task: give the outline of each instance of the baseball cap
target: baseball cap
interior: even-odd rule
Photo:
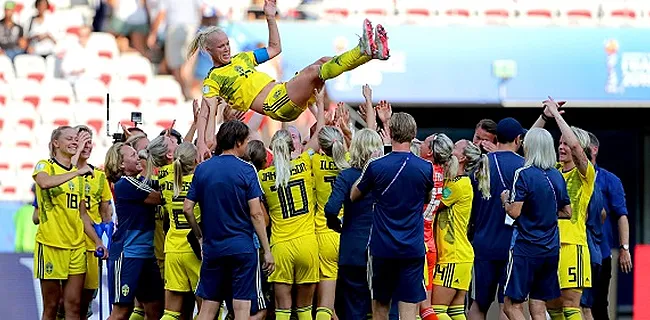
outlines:
[[[511,142],[515,140],[518,136],[526,134],[527,130],[523,128],[519,122],[515,119],[511,117],[502,119],[498,122],[496,132],[498,141]]]
[[[16,7],[16,3],[13,1],[6,1],[4,5],[4,9],[14,9]]]

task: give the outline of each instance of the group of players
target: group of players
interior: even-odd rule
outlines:
[[[58,128],[51,134],[51,159],[39,161],[33,175],[36,185],[38,234],[34,271],[42,286],[44,319],[56,319],[58,310],[67,319],[84,318],[98,286],[101,260],[108,258],[110,319],[191,319],[198,304],[198,319],[216,319],[222,309],[236,319],[367,319],[393,319],[466,319],[466,295],[473,282],[469,319],[483,319],[497,293],[504,319],[523,319],[521,304],[529,298],[531,317],[545,320],[547,309],[552,319],[578,319],[589,314],[595,292],[583,291],[596,281],[599,265],[609,253],[598,253],[602,213],[610,209],[596,183],[595,150],[587,132],[567,125],[555,100],[544,101],[544,111],[528,134],[514,118],[502,119],[496,126],[482,121],[473,140],[452,141],[445,134],[434,134],[421,141],[416,140],[417,125],[407,113],[393,113],[387,101],[373,107],[370,87],[362,88],[366,101],[360,109],[368,127],[352,134],[346,109],[340,105],[334,114],[325,110],[323,82],[373,59],[389,59],[386,31],[365,20],[359,46],[335,58],[322,58],[286,83],[277,83],[254,67],[281,53],[274,0],[266,0],[264,9],[269,27],[269,47],[231,56],[227,35],[215,27],[198,33],[189,51],[205,50],[215,63],[204,82],[203,100],[194,102],[194,123],[185,138],[171,128],[151,140],[137,128],[125,129],[126,140],[114,143],[107,153],[103,172],[85,162],[92,151],[92,132],[83,126]],[[293,126],[275,132],[268,149],[238,117],[249,109],[283,122],[293,121],[309,107],[318,119],[306,144]],[[553,118],[561,131],[558,172],[552,138],[540,127]],[[104,233],[111,239],[108,250],[101,241]],[[112,223],[112,202],[118,224]],[[526,157],[516,155],[523,144]],[[624,268],[631,268],[628,251]],[[266,281],[273,283],[270,296]]]

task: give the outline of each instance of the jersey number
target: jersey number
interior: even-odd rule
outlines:
[[[85,197],[85,205],[87,210],[90,210],[91,205],[90,204],[91,198],[89,195]]]
[[[67,207],[71,209],[78,209],[78,195],[76,194],[66,193],[67,203]]]
[[[187,229],[191,228],[188,222],[186,221],[182,221],[181,222],[180,217],[184,217],[183,209],[172,209],[172,216],[175,226],[177,230]],[[178,205],[180,202],[180,206],[182,207],[185,199],[185,196],[178,196],[172,199],[172,206],[174,207]]]
[[[277,192],[282,212],[283,219],[287,219],[293,217],[308,213],[309,211],[307,192],[305,184],[304,179],[299,179],[301,180],[289,181],[286,187],[278,189],[278,188],[274,186],[270,187],[272,192]],[[303,205],[302,208],[296,208],[295,206],[296,204],[293,197],[292,188],[298,188]]]
[[[568,280],[570,281],[568,282],[577,282],[577,278],[576,267],[569,267],[568,270],[568,275],[572,278]]]
[[[323,178],[326,183],[330,183],[330,187],[333,188],[334,183],[336,179],[336,176],[328,176]]]

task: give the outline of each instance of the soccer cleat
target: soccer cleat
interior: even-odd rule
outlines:
[[[359,45],[361,50],[361,54],[368,56],[373,56],[377,49],[377,46],[375,42],[375,37],[373,37],[373,30],[372,23],[367,19],[365,19],[363,27],[364,29],[361,36]]]
[[[390,56],[388,44],[388,37],[386,32],[382,25],[378,24],[375,29],[375,45],[377,49],[372,57],[382,60],[387,60]]]

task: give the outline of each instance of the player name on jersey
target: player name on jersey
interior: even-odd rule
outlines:
[[[308,170],[305,163],[300,163],[293,166],[295,167],[291,169],[291,175],[294,175],[302,173]],[[262,182],[275,180],[276,178],[276,172],[274,171],[272,172],[263,172],[262,177]]]

